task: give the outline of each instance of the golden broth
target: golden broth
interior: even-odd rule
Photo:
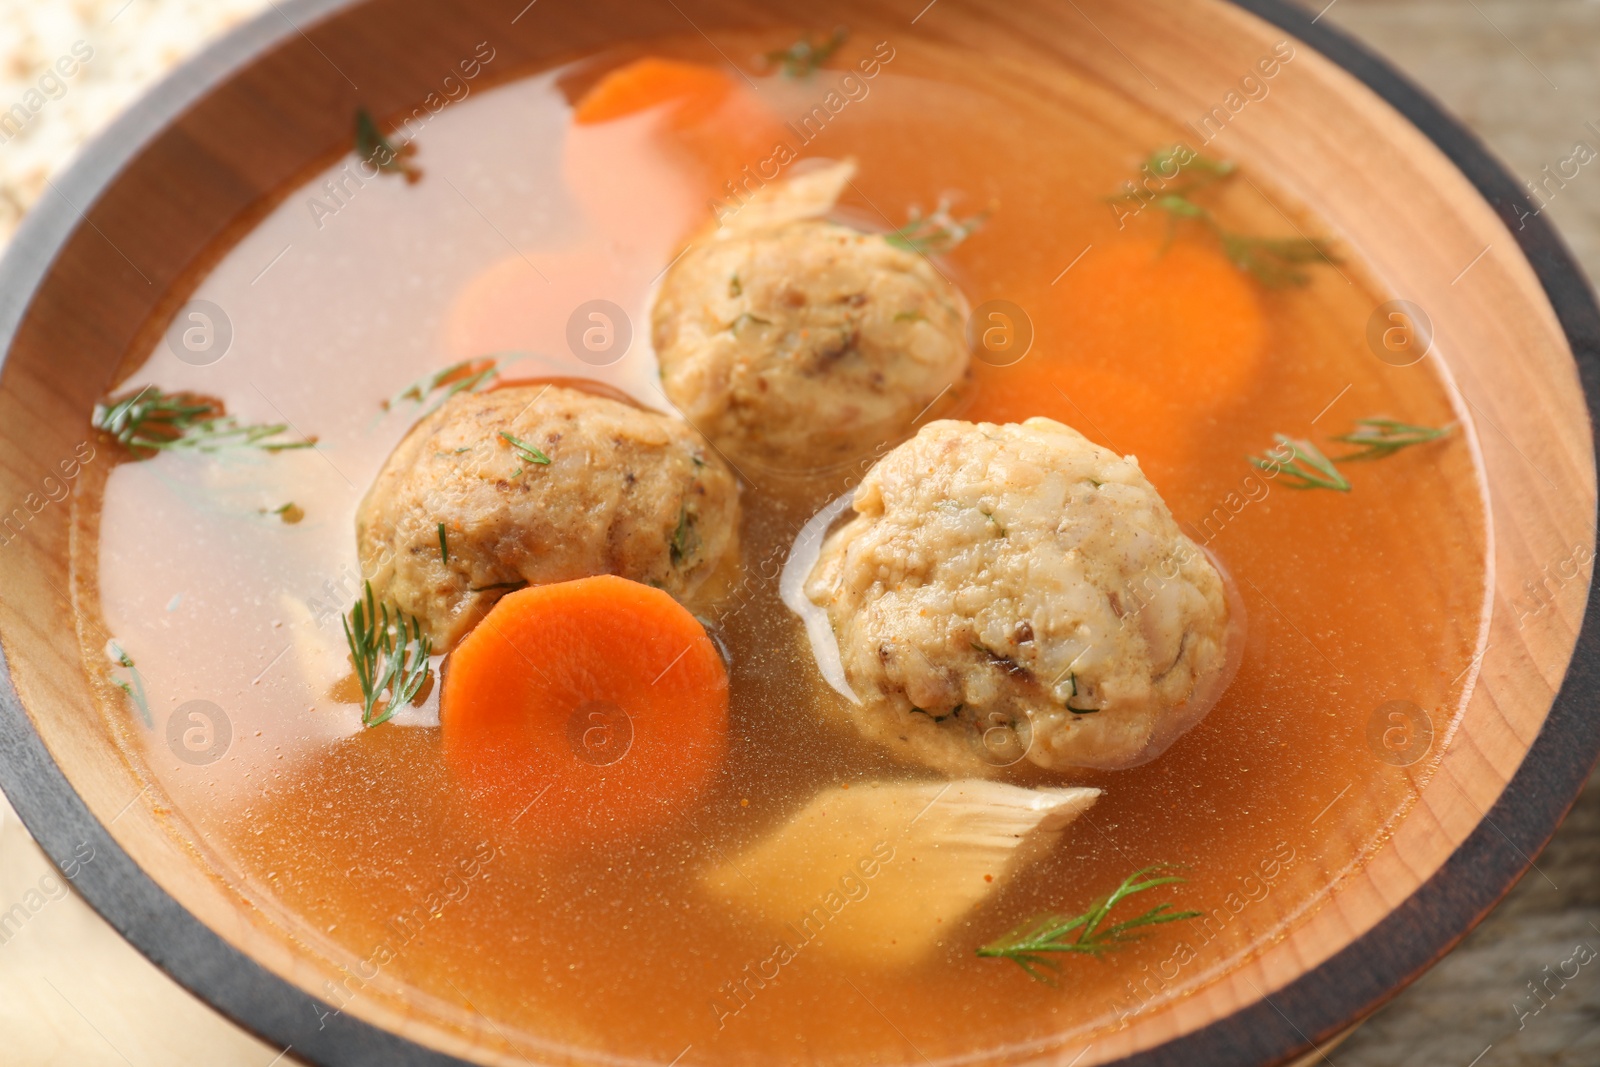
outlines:
[[[1027,310],[1035,334],[1029,355],[1005,368],[979,362],[955,415],[1047,415],[1139,456],[1176,516],[1235,578],[1249,618],[1242,669],[1220,705],[1158,760],[1133,770],[1022,777],[1105,789],[1052,855],[983,904],[921,965],[897,970],[842,966],[808,943],[779,963],[769,928],[701,893],[695,879],[782,823],[821,787],[926,774],[857,739],[810,660],[799,623],[779,602],[776,575],[801,524],[854,483],[873,457],[835,470],[780,474],[745,466],[743,572],[710,615],[730,658],[732,730],[726,772],[694,808],[651,838],[571,854],[495,834],[447,774],[429,705],[368,731],[332,682],[348,671],[339,619],[359,591],[352,520],[362,492],[420,409],[379,405],[423,373],[499,350],[535,351],[507,375],[589,377],[664,409],[646,339],[649,287],[706,215],[706,201],[772,156],[748,131],[705,143],[664,140],[651,115],[577,128],[555,75],[528,77],[449,106],[420,133],[421,182],[343,179],[352,156],[288,196],[224,254],[193,295],[225,309],[235,340],[220,362],[190,367],[160,344],[129,380],[220,396],[244,422],[286,422],[321,441],[316,451],[161,458],[117,466],[103,488],[97,537],[81,540],[75,566],[100,599],[83,624],[86,655],[107,666],[106,709],[220,878],[339,978],[318,992],[337,1011],[364,997],[391,999],[531,1057],[699,1063],[1001,1059],[1080,1042],[1211,981],[1277,938],[1377,846],[1438,758],[1470,683],[1483,610],[1487,532],[1470,438],[1464,432],[1380,462],[1347,465],[1353,492],[1294,491],[1246,464],[1281,432],[1323,440],[1368,414],[1439,426],[1458,418],[1435,363],[1393,368],[1366,348],[1366,320],[1381,300],[1353,262],[1308,268],[1309,285],[1268,290],[1247,279],[1188,301],[1202,330],[1163,327],[1164,290],[1100,289],[1096,263],[1170,236],[1150,209],[1121,228],[1108,200],[1153,148],[1191,135],[1068,73],[1006,70],[965,53],[898,44],[807,145],[785,121],[810,113],[841,75],[755,79],[769,123],[740,126],[784,139],[799,157],[855,158],[861,166],[840,214],[886,230],[955,191],[960,214],[993,208],[987,226],[941,263],[975,306],[999,297]],[[972,949],[1045,911],[1077,913],[1138,866],[1185,863],[1190,881],[1159,898],[1208,913],[1102,959],[1066,958],[1055,988]],[[1319,232],[1257,176],[1207,194],[1227,226],[1250,233]],[[568,352],[569,314],[591,299],[613,300],[631,315],[634,344],[617,364],[592,368]],[[1435,737],[1427,760],[1397,767],[1368,738],[1375,709],[1398,699],[1426,708]],[[195,698],[224,709],[232,741],[214,763],[167,739],[168,717]],[[1142,345],[1089,344],[1088,316],[1120,314],[1106,301],[1150,299]],[[1237,367],[1217,355],[1241,301],[1259,309],[1258,357]],[[101,647],[111,633],[137,663],[155,724],[146,729]],[[1189,225],[1173,234],[1172,254],[1209,253],[1213,239]],[[661,42],[660,53],[718,62],[699,39]],[[855,67],[874,43],[850,41],[835,63]],[[290,526],[272,510],[292,501],[306,517]],[[729,55],[761,50],[730,37]]]

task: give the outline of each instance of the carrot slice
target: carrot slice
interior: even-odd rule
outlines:
[[[1174,482],[1192,446],[1193,422],[1180,399],[1166,397],[1135,377],[1075,362],[1059,353],[1033,351],[1017,364],[1000,368],[975,362],[971,405],[960,417],[973,421],[1020,422],[1033,416],[1044,416],[1068,424],[1092,440],[1122,454],[1137,455],[1144,473],[1160,488]]]
[[[1040,334],[1059,338],[1053,348],[1042,345],[1016,364],[998,367],[975,361],[972,405],[962,416],[977,421],[1010,422],[1041,414],[1067,423],[1097,442],[1138,457],[1145,474],[1164,491],[1178,489],[1198,439],[1231,404],[1245,398],[1263,368],[1268,336],[1267,321],[1254,283],[1216,248],[1199,242],[1139,237],[1093,247],[1060,282],[1061,295],[1041,313]]]
[[[723,204],[736,204],[776,176],[795,156],[779,116],[730,70],[660,57],[645,57],[608,73],[578,100],[565,144],[563,167],[566,184],[594,222],[603,230],[625,236],[630,245],[681,244],[683,232],[707,210],[720,216]],[[634,115],[649,115],[650,121],[634,123],[611,121]]]
[[[1141,378],[1165,396],[1178,397],[1191,407],[1214,410],[1242,397],[1262,369],[1268,336],[1266,320],[1254,282],[1212,245],[1183,240],[1139,239],[1093,247],[1062,281],[1061,323],[1075,360]]]
[[[575,121],[580,124],[598,124],[634,114],[656,106],[673,103],[675,120],[690,125],[715,109],[733,87],[731,79],[721,71],[703,65],[656,57],[646,57],[609,72],[584,95],[575,108]]]
[[[665,592],[615,576],[598,576],[524,589],[506,595],[454,651],[447,666],[441,698],[441,725],[447,762],[470,787],[486,814],[503,825],[550,840],[605,839],[661,825],[707,787],[727,752],[728,680],[720,655],[698,620]]]

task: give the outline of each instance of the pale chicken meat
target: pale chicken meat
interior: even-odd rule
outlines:
[[[786,823],[743,852],[703,874],[702,884],[713,896],[742,905],[796,952],[803,946],[862,966],[889,967],[913,964],[954,934],[962,918],[1054,847],[1067,826],[1098,799],[1099,789],[1074,787],[1025,789],[1003,783],[971,779],[945,782],[869,782],[823,790]]]

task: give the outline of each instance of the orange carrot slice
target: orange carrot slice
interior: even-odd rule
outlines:
[[[1062,281],[1061,325],[1075,361],[1137,377],[1165,396],[1178,397],[1188,406],[1214,410],[1242,397],[1262,369],[1268,337],[1267,324],[1255,283],[1212,245],[1184,240],[1138,239],[1093,247]]]
[[[584,95],[575,108],[575,121],[580,124],[603,123],[667,104],[674,104],[674,119],[684,124],[691,124],[715,109],[733,87],[731,79],[721,71],[703,65],[656,57],[646,57],[609,72]]]
[[[624,236],[630,246],[680,243],[684,232],[703,219],[707,206],[715,216],[773,179],[796,157],[781,121],[755,91],[727,69],[658,57],[645,57],[608,73],[578,100],[565,144],[563,170],[567,186],[599,227]],[[647,113],[654,120],[637,123],[611,121]]]
[[[454,651],[447,665],[441,698],[441,721],[446,760],[473,792],[483,810],[503,827],[552,841],[607,839],[658,826],[672,818],[705,789],[727,753],[728,679],[720,655],[698,620],[665,592],[615,576],[600,576],[524,589],[506,595]]]
[[[1000,368],[975,362],[971,406],[960,414],[969,421],[1018,422],[1039,415],[1068,424],[1092,440],[1121,454],[1138,456],[1143,472],[1160,488],[1175,481],[1192,444],[1190,436],[1194,424],[1180,399],[1166,397],[1135,377],[1077,363],[1059,353],[1033,351],[1016,364]]]

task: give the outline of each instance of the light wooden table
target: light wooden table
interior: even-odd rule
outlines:
[[[1536,1006],[1526,984],[1570,957],[1579,943],[1600,951],[1600,787],[1594,781],[1534,872],[1463,945],[1336,1049],[1327,1047],[1304,1062],[1356,1067],[1589,1067],[1600,1064],[1600,959],[1586,966],[1537,1013],[1518,1018]],[[202,1063],[212,1067],[270,1067],[288,1059],[230,1025],[158,972],[53,877],[53,870],[0,798],[0,915],[23,903],[27,918],[14,933],[0,932],[0,1061],[19,1067],[157,1067]],[[1579,139],[1600,150],[1600,136],[1584,125],[1600,121],[1600,4],[1592,0],[1335,0],[1322,17],[1362,37],[1426,86],[1475,129],[1525,180],[1568,157]],[[78,103],[41,112],[27,139],[0,146],[0,240],[75,146],[173,61],[264,0],[132,0],[4,0],[0,0],[0,93],[1,110],[52,60],[81,38],[97,48],[84,82],[61,99]],[[1550,203],[1549,212],[1593,277],[1600,276],[1600,168],[1589,167]]]

